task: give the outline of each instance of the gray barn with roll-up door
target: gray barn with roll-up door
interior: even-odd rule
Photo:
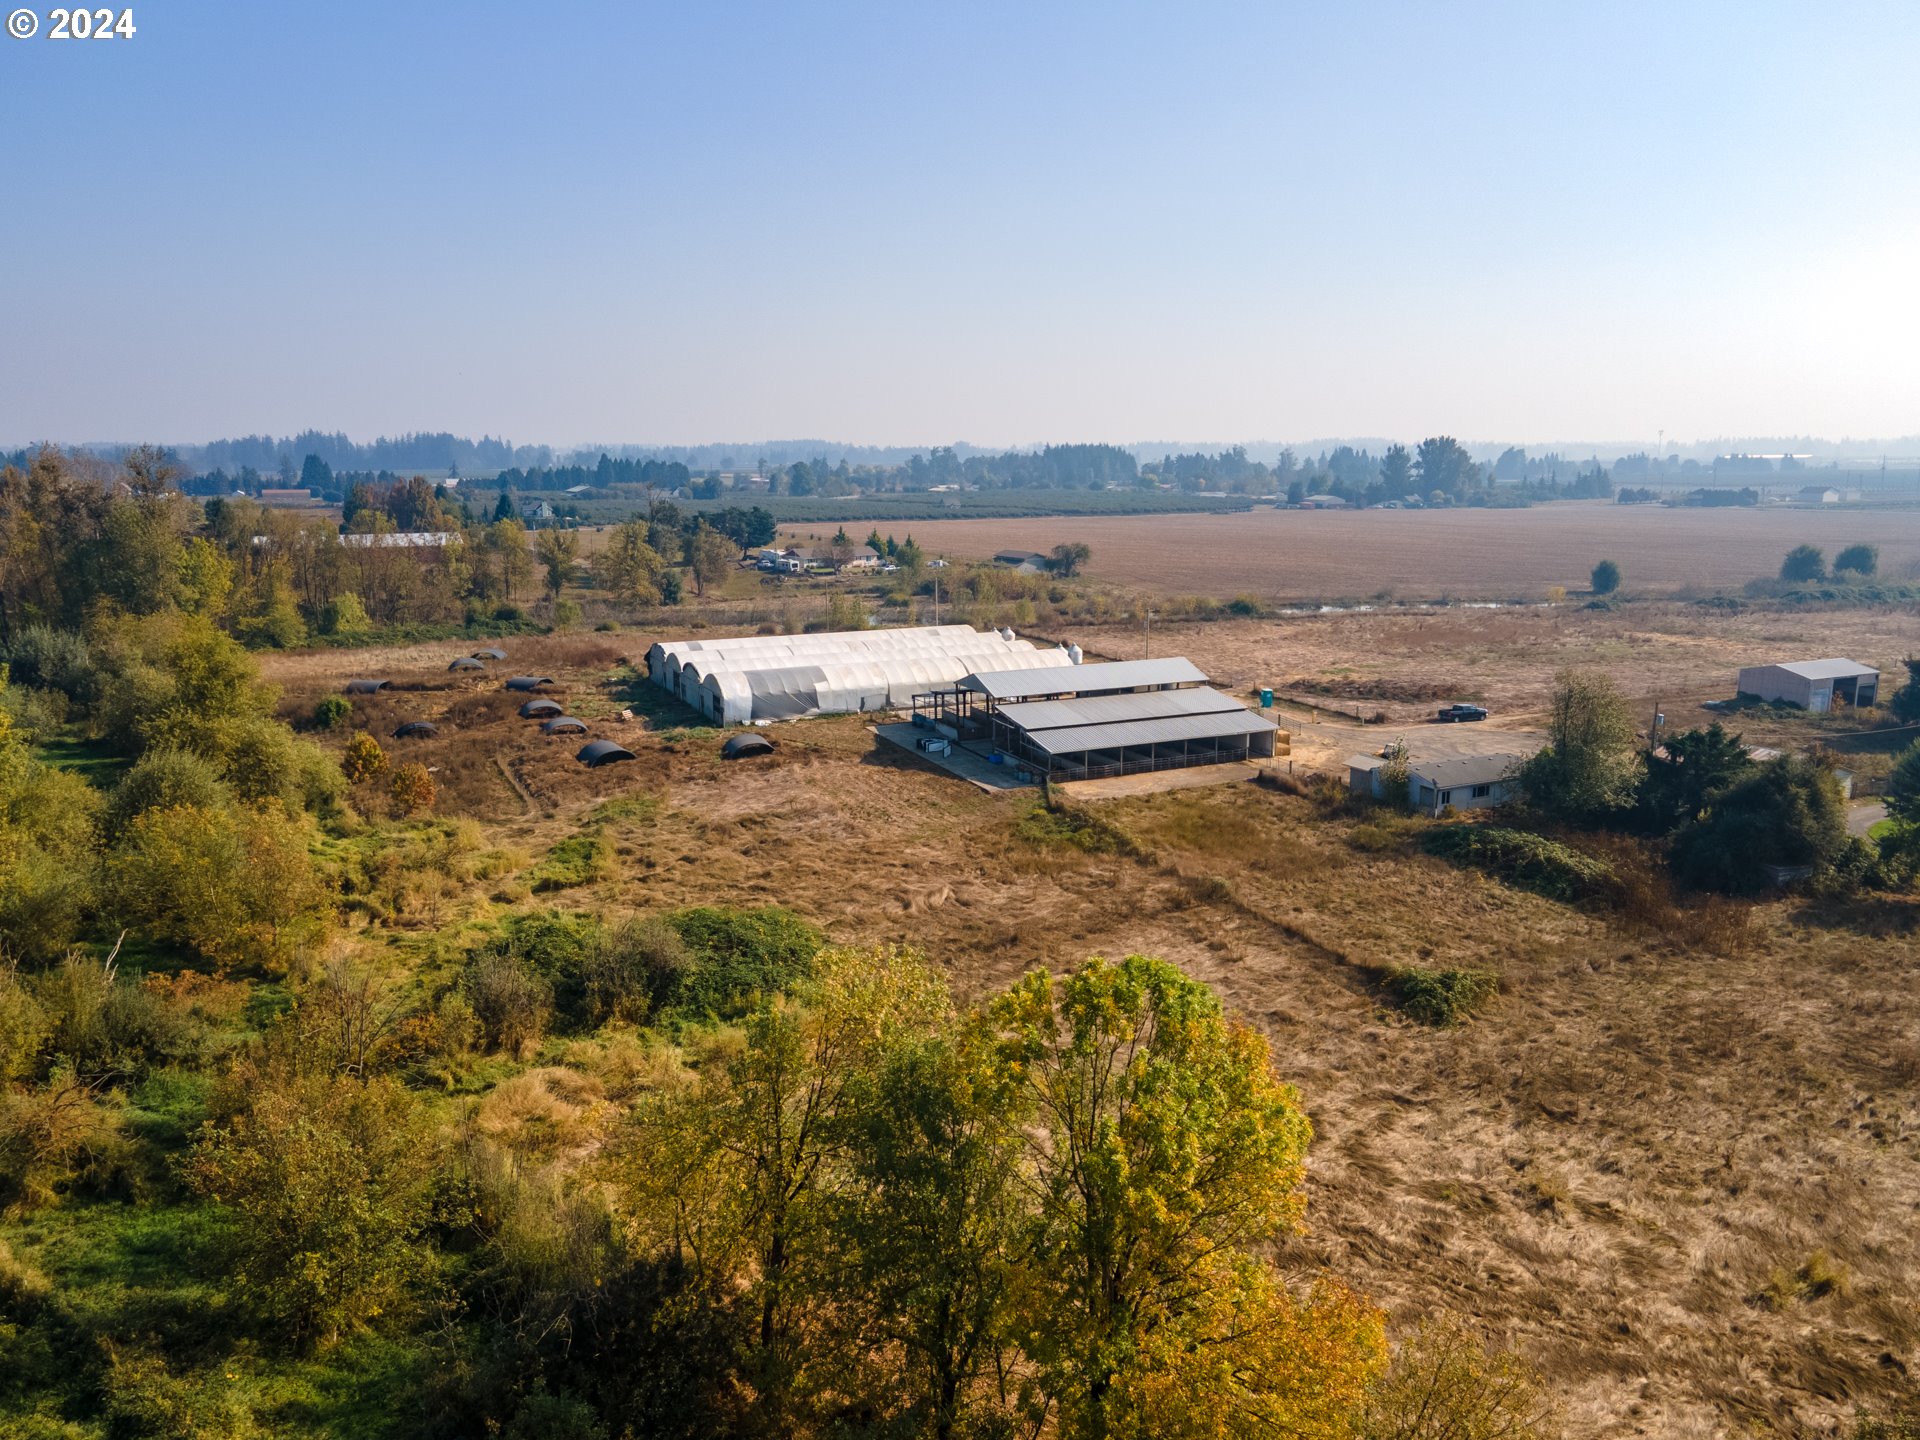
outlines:
[[[1880,671],[1844,657],[1741,668],[1737,685],[1740,696],[1795,705],[1814,713],[1825,713],[1836,705],[1866,707],[1876,703]]]

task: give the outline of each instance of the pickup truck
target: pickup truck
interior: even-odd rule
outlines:
[[[1434,718],[1436,723],[1455,723],[1487,720],[1489,712],[1484,707],[1468,704],[1457,704],[1438,710]]]

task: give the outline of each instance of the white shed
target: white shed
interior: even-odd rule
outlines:
[[[1819,714],[1831,710],[1836,703],[1863,707],[1875,704],[1880,676],[1878,670],[1843,657],[1742,668],[1739,673],[1738,692],[1743,697],[1795,705]]]

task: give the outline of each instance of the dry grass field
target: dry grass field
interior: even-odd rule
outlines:
[[[1490,705],[1497,717],[1521,718],[1544,707],[1556,671],[1570,665],[1603,671],[1631,698],[1664,701],[1674,723],[1704,722],[1704,712],[1676,710],[1703,700],[1732,698],[1740,666],[1841,655],[1902,675],[1899,660],[1920,651],[1920,612],[1911,607],[1723,611],[1682,602],[1629,604],[1601,612],[1568,605],[1482,609],[1453,606],[1435,609],[1154,624],[1153,653],[1188,655],[1222,687],[1242,693],[1266,684],[1302,696],[1319,693],[1340,709],[1384,710],[1397,722],[1431,712],[1438,703],[1468,699]],[[1130,659],[1141,654],[1146,638],[1138,625],[1081,626],[1062,636],[1104,656]]]
[[[1103,855],[1024,839],[1017,827],[1031,799],[987,795],[880,745],[854,716],[777,726],[772,758],[724,763],[715,734],[664,701],[624,724],[606,718],[635,692],[615,662],[651,636],[509,641],[505,672],[553,673],[570,707],[638,752],[638,761],[589,773],[571,760],[579,740],[544,741],[490,678],[464,681],[443,670],[462,645],[271,659],[292,715],[352,674],[390,674],[398,689],[354,705],[378,734],[415,715],[443,721],[440,736],[407,747],[442,778],[441,813],[472,816],[483,843],[521,867],[486,886],[406,898],[389,923],[425,932],[525,904],[643,914],[690,903],[786,903],[848,942],[908,941],[943,962],[964,994],[980,995],[1033,966],[1143,950],[1185,965],[1266,1033],[1315,1120],[1308,1227],[1284,1257],[1302,1273],[1331,1266],[1406,1321],[1442,1305],[1479,1315],[1541,1367],[1575,1437],[1826,1433],[1863,1405],[1890,1405],[1920,1364],[1920,905],[1884,901],[1844,909],[1781,902],[1755,910],[1750,944],[1659,925],[1631,929],[1420,856],[1404,835],[1328,803],[1242,785],[1104,803],[1098,812],[1136,840],[1137,856]],[[1710,639],[1665,616],[1460,614],[1197,626],[1177,643],[1235,685],[1275,667],[1400,677],[1466,646],[1447,674],[1497,672],[1495,693],[1520,706],[1566,658],[1621,656],[1707,678],[1749,647],[1891,651],[1914,639],[1914,616],[1716,618]],[[1379,992],[1378,967],[1404,963],[1484,966],[1502,977],[1490,1011],[1451,1032],[1409,1024]],[[526,868],[586,824],[614,847],[608,873],[560,894],[532,894]]]
[[[1389,592],[1402,598],[1540,598],[1551,585],[1584,590],[1594,563],[1610,557],[1623,567],[1627,589],[1637,592],[1732,586],[1776,574],[1783,554],[1801,542],[1823,546],[1830,557],[1847,544],[1864,541],[1880,546],[1882,575],[1909,579],[1920,573],[1920,508],[1848,510],[1662,508],[1594,502],[1554,502],[1525,509],[1333,512],[1258,509],[1246,514],[1090,517],[915,522],[913,538],[930,552],[956,559],[983,559],[1004,548],[1045,552],[1061,542],[1084,541],[1092,548],[1091,579],[1162,593],[1325,601]]]

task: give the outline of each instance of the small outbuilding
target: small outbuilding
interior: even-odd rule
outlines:
[[[635,754],[612,741],[603,739],[589,742],[577,752],[576,759],[588,768],[595,768],[606,764],[635,759]]]
[[[485,667],[480,660],[470,657],[461,657],[452,661],[448,667],[448,671],[483,671]]]
[[[378,693],[392,682],[385,679],[359,678],[349,680],[345,686],[345,693],[352,695],[362,695]]]
[[[733,735],[722,745],[721,756],[730,760],[773,753],[774,743],[766,736],[751,732]]]
[[[564,715],[564,707],[558,702],[551,699],[540,698],[526,702],[518,709],[518,715],[522,718],[560,717]]]
[[[505,651],[497,647],[485,647],[472,653],[471,658],[482,661],[496,661],[508,659]]]
[[[1741,697],[1794,705],[1814,713],[1826,713],[1837,705],[1868,707],[1876,703],[1880,671],[1843,657],[1741,668],[1737,687]]]
[[[584,722],[576,718],[562,715],[544,722],[541,727],[542,734],[586,733],[587,727]],[[529,702],[535,704],[552,702]]]
[[[528,692],[553,683],[551,677],[516,676],[508,679],[505,683],[505,688],[510,691]]]
[[[425,721],[411,721],[401,725],[392,732],[392,738],[430,738],[437,735],[437,728],[433,723]]]

